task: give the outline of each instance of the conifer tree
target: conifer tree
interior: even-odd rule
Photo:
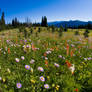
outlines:
[[[48,26],[47,21],[47,17],[45,15],[43,18],[42,16],[41,26],[43,27],[47,27]]]
[[[67,26],[67,24],[65,24],[65,26],[64,31],[67,32],[68,31]]]
[[[64,29],[62,26],[61,26],[59,30],[59,37],[61,37],[63,33]]]
[[[5,20],[4,16],[5,18],[4,13],[3,11],[1,16],[0,23],[0,30],[4,30],[5,28]]]

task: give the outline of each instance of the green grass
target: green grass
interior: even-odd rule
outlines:
[[[79,92],[91,92],[92,90],[92,61],[92,48],[90,48],[91,44],[88,41],[89,38],[91,38],[92,31],[90,34],[90,37],[87,39],[84,38],[82,34],[84,30],[80,30],[80,34],[82,35],[76,36],[74,34],[75,30],[68,29],[70,30],[68,32],[64,32],[62,37],[58,37],[58,33],[56,31],[55,33],[49,32],[44,28],[43,27],[43,31],[36,36],[37,28],[34,30],[33,34],[31,34],[29,38],[25,39],[27,40],[27,42],[23,41],[25,40],[23,33],[19,33],[17,29],[1,32],[0,33],[0,40],[1,38],[0,45],[0,92],[76,92],[77,89],[78,91]],[[75,68],[73,75],[72,72],[70,69],[74,63],[74,68]],[[21,88],[17,88],[16,84],[18,83],[21,83],[22,87]],[[44,70],[44,72],[39,71],[38,68],[38,67],[42,67]],[[45,79],[45,81],[44,82],[40,80],[40,78],[42,75]],[[29,65],[30,67],[30,69],[28,71],[25,67],[25,65]],[[67,44],[69,45],[69,53],[68,55],[66,54],[68,50],[67,51],[66,48],[68,49]],[[43,86],[46,84],[50,85],[49,86],[49,88],[47,89]],[[25,47],[25,49],[22,47],[27,45],[32,46],[29,48]],[[33,64],[29,62],[32,60],[36,61]],[[16,62],[15,58],[19,58],[19,62]],[[23,60],[22,61],[21,56],[24,56],[25,59]],[[73,56],[71,56],[71,51],[73,51]],[[7,44],[6,40],[10,40],[9,41]],[[31,47],[34,45],[34,48]],[[70,45],[74,45],[73,47]],[[57,64],[57,66],[54,65]],[[61,55],[62,57],[59,56]],[[81,41],[80,39],[81,37]],[[70,64],[70,68],[69,65]]]

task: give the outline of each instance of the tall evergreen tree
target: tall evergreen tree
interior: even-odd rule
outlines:
[[[5,28],[5,17],[4,19],[5,15],[4,17],[4,12],[2,12],[0,23],[0,30],[4,30]]]
[[[16,17],[14,17],[16,18],[12,20],[12,26],[15,28],[19,26],[19,23]]]
[[[44,25],[46,28],[48,24],[47,23],[47,18],[48,17],[44,16]]]
[[[43,27],[47,27],[48,26],[47,21],[47,17],[45,15],[43,18],[42,16],[41,26]]]
[[[43,24],[44,21],[42,20],[44,20],[42,16],[41,26],[45,26]]]
[[[64,29],[62,26],[61,26],[58,32],[59,32],[59,37],[61,37],[63,33]]]
[[[67,24],[65,24],[65,26],[64,31],[67,32],[68,31]]]

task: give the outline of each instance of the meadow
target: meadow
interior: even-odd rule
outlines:
[[[34,30],[32,34],[30,34],[28,38],[25,38],[23,32],[19,32],[19,30],[17,29],[6,30],[2,32],[0,32],[0,92],[92,92],[92,40],[92,34],[91,30],[88,38],[84,38],[83,33],[85,29],[79,29],[79,34],[81,35],[75,36],[74,33],[77,29],[68,29],[68,32],[63,32],[63,34],[60,38],[58,35],[58,31],[53,33],[49,31],[45,28],[42,28],[42,31],[39,33],[37,33],[38,28],[36,27]],[[29,31],[28,27],[27,30]]]

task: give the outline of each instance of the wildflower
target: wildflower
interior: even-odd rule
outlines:
[[[28,71],[30,68],[30,66],[29,65],[25,65],[25,67]]]
[[[59,64],[55,63],[53,64],[57,67],[59,67]]]
[[[44,54],[45,58],[47,55],[45,52]]]
[[[6,40],[7,43],[9,43],[9,40]]]
[[[48,84],[44,84],[44,87],[47,89],[49,89],[49,85]]]
[[[12,73],[11,72],[9,68],[7,69],[8,73]]]
[[[15,58],[16,62],[19,62],[19,59],[17,58]]]
[[[40,80],[44,82],[45,80],[46,79],[42,76],[41,75]]]
[[[33,74],[33,68],[30,68],[30,69]]]
[[[55,87],[55,84],[52,84],[52,87]]]
[[[6,80],[5,78],[2,79],[4,83]]]
[[[59,73],[56,73],[56,75],[59,75]]]
[[[62,58],[61,54],[60,56],[59,54],[59,58]]]
[[[48,65],[48,61],[46,59],[45,61],[45,65]]]
[[[67,43],[67,49],[66,47],[67,51],[67,55],[69,55],[69,45]]]
[[[71,53],[71,58],[73,55],[73,51],[71,49],[70,55]]]
[[[48,77],[47,75],[47,79],[50,79],[49,75]]]
[[[78,92],[78,88],[77,89],[76,87],[75,92]]]
[[[27,42],[27,40],[24,40],[24,42]]]
[[[71,67],[71,63],[68,61],[66,61],[66,65],[67,63],[68,68]]]
[[[48,60],[47,56],[46,58],[45,56],[45,60]]]
[[[31,81],[30,79],[31,83],[35,84],[35,80],[31,79]]]
[[[21,56],[21,59],[24,60],[26,58],[23,56]]]
[[[73,44],[71,44],[71,47],[75,47],[75,45]]]
[[[54,51],[54,48],[50,48],[51,51]]]
[[[34,44],[32,44],[32,50],[35,51],[36,50]]]
[[[85,61],[87,61],[87,58],[84,58]]]
[[[49,51],[46,51],[46,54],[50,54],[51,53],[50,49]]]
[[[55,87],[58,92],[60,86],[59,85],[55,85],[57,86]]]
[[[90,57],[89,56],[88,60],[91,60],[92,58]]]
[[[72,73],[73,75],[74,73],[75,67],[73,63],[72,66],[69,68]]]
[[[26,48],[29,48],[29,45],[27,45]]]
[[[10,48],[8,48],[8,54],[10,54]]]
[[[32,59],[30,62],[30,64],[32,64],[36,61]]]
[[[65,60],[65,57],[62,58]]]
[[[28,40],[31,42],[31,39]]]
[[[24,45],[23,48],[23,49],[25,52],[29,52],[31,48],[31,45],[29,43],[28,45]]]
[[[6,54],[6,52],[3,53]]]
[[[38,67],[38,69],[39,71],[44,72],[44,69],[42,67]]]
[[[21,83],[18,83],[16,84],[17,88],[21,88],[22,87]]]
[[[0,80],[2,80],[2,77],[0,77]]]

